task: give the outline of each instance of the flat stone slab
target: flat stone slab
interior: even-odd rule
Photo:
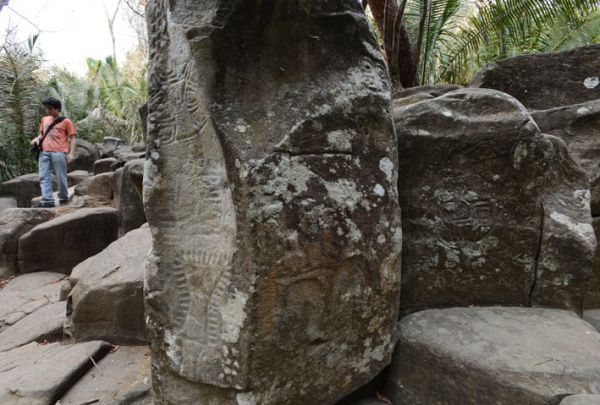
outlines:
[[[150,349],[146,346],[121,346],[114,352],[108,354],[93,368],[66,393],[58,403],[62,405],[79,405],[93,401],[99,404],[141,404],[144,399],[150,403],[151,374],[151,364]]]
[[[479,308],[473,307],[423,311],[403,318],[399,324],[399,342],[394,355],[386,384],[386,392],[395,405],[427,405],[488,404],[491,397],[496,404],[555,404],[563,396],[575,393],[600,393],[600,335],[587,323],[569,311],[537,308],[503,308],[499,307]]]
[[[564,399],[560,402],[560,405],[600,405],[600,395],[588,394],[582,395],[575,395],[569,396]]]
[[[43,306],[30,314],[24,317],[14,324],[2,330],[0,334],[0,352],[4,352],[24,345],[36,341],[40,342],[44,340],[58,340],[62,335],[62,330],[66,314],[66,302],[54,302]]]
[[[17,206],[17,202],[15,198],[13,197],[0,197],[0,213],[9,208],[16,208]]]
[[[10,281],[0,292],[0,331],[2,324],[6,324],[8,320],[13,320],[7,324],[14,324],[20,319],[33,312],[41,307],[51,303],[59,301],[60,293],[61,288],[68,283],[64,274],[47,272],[40,272],[18,276]]]
[[[95,341],[71,345],[62,345],[58,343],[44,344],[32,343],[3,353],[0,357],[0,403],[4,405],[43,405],[54,404],[64,393],[67,389],[93,366],[91,358],[97,361],[111,348],[106,342]]]
[[[589,323],[595,328],[599,331],[600,331],[600,309],[591,309],[593,310],[588,310],[584,311],[583,315],[583,319]]]

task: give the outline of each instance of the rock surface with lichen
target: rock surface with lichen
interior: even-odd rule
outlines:
[[[564,142],[556,137],[542,134],[526,109],[514,98],[498,91],[485,89],[459,89],[435,98],[396,108],[394,112],[399,144],[399,195],[403,213],[403,270],[401,306],[403,313],[433,307],[481,305],[544,306],[571,309],[581,314],[596,243],[591,223],[589,183],[584,172],[570,157]]]
[[[150,1],[148,12],[151,54],[149,84],[148,152],[144,180],[144,201],[153,236],[146,295],[148,321],[153,339],[154,395],[157,404],[188,404],[190,400],[223,404],[331,404],[374,377],[388,362],[395,343],[394,325],[398,313],[399,289],[400,214],[396,191],[397,167],[389,84],[384,61],[366,16],[356,1],[338,0],[325,2]]]

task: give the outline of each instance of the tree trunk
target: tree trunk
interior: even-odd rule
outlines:
[[[419,85],[419,81],[417,69],[416,55],[410,41],[408,33],[402,21],[404,10],[405,1],[403,1],[401,7],[399,8],[396,0],[364,0],[363,4],[368,3],[378,28],[382,36],[384,44],[384,49],[387,57],[390,74],[395,89],[403,87],[413,87]]]

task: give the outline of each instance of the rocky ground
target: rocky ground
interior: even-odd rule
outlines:
[[[509,88],[503,72],[525,71],[541,61],[537,58],[518,58],[485,69],[470,88],[434,86],[407,90],[394,95],[393,115],[397,129],[399,160],[399,199],[402,210],[402,278],[399,305],[400,319],[396,327],[397,343],[388,367],[377,369],[378,376],[336,405],[463,405],[469,404],[600,405],[600,259],[595,234],[600,234],[600,142],[597,128],[600,96],[578,91],[558,99],[543,94],[570,90],[562,83],[535,98],[522,80],[517,89]],[[81,142],[69,175],[71,204],[67,207],[48,209],[30,208],[38,199],[39,182],[35,174],[22,176],[0,185],[0,405],[67,404],[152,404],[150,335],[144,303],[144,270],[153,239],[141,204],[145,146],[129,146],[109,137],[100,146]],[[333,358],[320,334],[312,287],[285,308],[308,323],[294,326],[315,336],[306,350],[320,354],[318,368]],[[584,79],[578,70],[591,55],[598,60],[599,46],[560,56],[563,77],[573,87]],[[208,400],[188,399],[187,404],[214,404]],[[385,355],[375,349],[369,355],[381,362]],[[238,395],[237,405],[257,404]],[[292,381],[296,377],[282,368],[281,374]],[[207,287],[195,279],[198,290]],[[341,375],[330,377],[341,384]],[[529,86],[540,86],[538,79]]]

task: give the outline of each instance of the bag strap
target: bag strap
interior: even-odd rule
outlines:
[[[67,118],[63,116],[59,116],[48,126],[42,138],[39,143],[39,145],[41,145],[48,134],[55,126],[66,119]]]

